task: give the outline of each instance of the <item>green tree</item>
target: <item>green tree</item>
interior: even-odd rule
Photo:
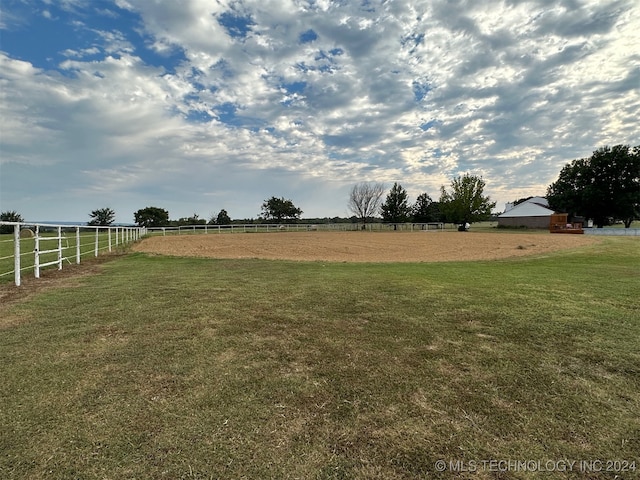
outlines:
[[[13,222],[22,222],[24,221],[20,214],[15,211],[7,211],[0,213],[0,221]],[[6,234],[13,233],[14,229],[14,225],[0,225],[0,234]]]
[[[273,221],[276,223],[280,223],[284,220],[294,221],[300,218],[303,211],[295,206],[292,201],[284,198],[277,198],[274,196],[264,201],[261,208],[262,212],[260,217],[266,220]]]
[[[471,223],[488,219],[491,215],[491,211],[495,206],[497,202],[492,202],[488,196],[484,196],[483,192],[486,185],[482,177],[467,174],[454,178],[451,183],[451,192],[447,191],[444,186],[441,187],[440,208],[445,217],[446,221],[461,224]]]
[[[385,202],[380,207],[382,217],[385,222],[396,223],[402,223],[408,221],[411,211],[408,202],[408,196],[406,190],[396,182],[392,187],[386,198]]]
[[[427,193],[422,193],[417,198],[416,202],[412,208],[412,213],[413,221],[417,223],[423,223],[436,222],[440,220],[440,215],[439,203],[433,201]]]
[[[225,209],[221,209],[217,216],[213,217],[212,218],[210,223],[212,224],[221,225],[228,225],[232,223],[232,220]]]
[[[375,215],[379,209],[382,196],[384,192],[384,185],[380,183],[362,182],[357,184],[351,189],[348,203],[348,207],[355,217],[365,225],[367,220]]]
[[[547,188],[547,198],[552,209],[591,218],[599,229],[607,224],[610,218],[624,221],[625,227],[629,228],[633,220],[640,218],[640,146],[617,145],[611,148],[606,146],[594,151],[592,157],[573,160],[570,164],[566,164],[560,172],[558,179]]]
[[[114,222],[115,218],[115,211],[110,208],[103,208],[94,210],[90,214],[91,219],[88,223],[88,225],[95,226],[109,226]]]
[[[169,214],[167,210],[156,207],[145,207],[147,208],[141,209],[134,213],[134,220],[138,226],[151,227],[159,227],[168,225],[169,221]]]

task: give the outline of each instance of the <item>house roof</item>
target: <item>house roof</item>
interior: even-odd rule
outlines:
[[[530,217],[549,216],[556,212],[539,204],[529,201],[519,204],[507,211],[498,216],[500,218],[523,217]]]

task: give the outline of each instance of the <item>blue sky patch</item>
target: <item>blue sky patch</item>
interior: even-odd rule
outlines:
[[[422,83],[415,80],[412,85],[415,100],[418,102],[422,101],[432,89],[428,83]]]
[[[236,15],[230,12],[225,12],[218,16],[218,23],[224,27],[229,35],[234,38],[245,38],[252,29],[255,24],[251,19],[251,17],[245,17]]]
[[[431,120],[429,121],[424,123],[420,125],[420,127],[423,131],[427,131],[438,123],[437,120]]]
[[[303,81],[299,81],[295,82],[287,83],[283,83],[279,86],[284,89],[285,89],[288,94],[294,94],[298,93],[299,94],[303,92],[307,85],[307,82]]]
[[[38,68],[56,68],[59,63],[67,59],[63,52],[68,49],[78,50],[79,40],[85,48],[90,47],[95,39],[95,35],[75,28],[66,22],[47,19],[41,15],[34,15],[26,19],[24,24],[19,24],[12,28],[2,30],[0,41],[0,49],[10,52],[14,58],[28,61]]]
[[[125,51],[137,56],[146,64],[163,68],[168,72],[175,73],[175,66],[186,60],[183,49],[176,48],[169,52],[161,54],[151,48],[152,38],[140,34],[141,17],[136,13],[119,8],[113,4],[111,9],[97,10],[100,14],[88,16],[83,12],[69,12],[59,9],[54,3],[39,11],[33,10],[20,3],[8,2],[4,9],[11,8],[11,13],[20,20],[3,30],[0,39],[0,49],[11,53],[14,58],[27,59],[35,67],[58,70],[64,75],[69,76],[70,72],[59,70],[59,63],[68,60],[94,61],[110,56],[117,58]]]
[[[220,105],[214,108],[218,116],[218,120],[224,123],[232,124],[237,123],[238,120],[236,116],[237,108],[235,104],[227,102]]]
[[[186,116],[187,120],[199,123],[207,123],[211,121],[213,117],[208,113],[204,111],[200,110],[190,110]]]
[[[305,43],[309,43],[314,41],[319,38],[318,37],[318,36],[314,30],[310,29],[300,34],[299,39],[300,43],[304,44]]]

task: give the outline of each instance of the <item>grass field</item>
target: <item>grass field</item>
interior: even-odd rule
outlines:
[[[640,243],[637,238],[607,238],[595,245],[536,257],[480,262],[363,264],[253,260],[215,260],[134,254],[112,257],[93,274],[63,279],[0,305],[0,479],[240,478],[400,479],[427,478],[638,478],[640,443]],[[573,472],[491,471],[489,460],[541,461],[544,469],[563,461],[622,461],[610,467],[627,472],[583,472],[576,462]],[[476,465],[477,472],[451,472],[457,461],[459,466]],[[439,473],[437,460],[445,460],[447,469]],[[586,463],[596,470],[608,464]]]

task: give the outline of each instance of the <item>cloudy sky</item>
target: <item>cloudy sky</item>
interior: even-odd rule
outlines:
[[[233,219],[258,217],[262,201],[272,196],[289,198],[304,211],[303,217],[350,216],[346,206],[349,189],[359,181],[398,182],[408,190],[411,202],[424,191],[437,201],[440,186],[466,172],[485,177],[487,192],[502,210],[506,201],[543,193],[567,161],[588,156],[601,145],[640,144],[640,5],[637,0],[183,0],[2,0],[0,22],[0,211],[15,210],[31,221],[88,221],[91,209],[114,208],[118,222],[132,222],[134,211],[149,206],[165,207],[173,220],[195,214],[207,219],[224,207]]]

